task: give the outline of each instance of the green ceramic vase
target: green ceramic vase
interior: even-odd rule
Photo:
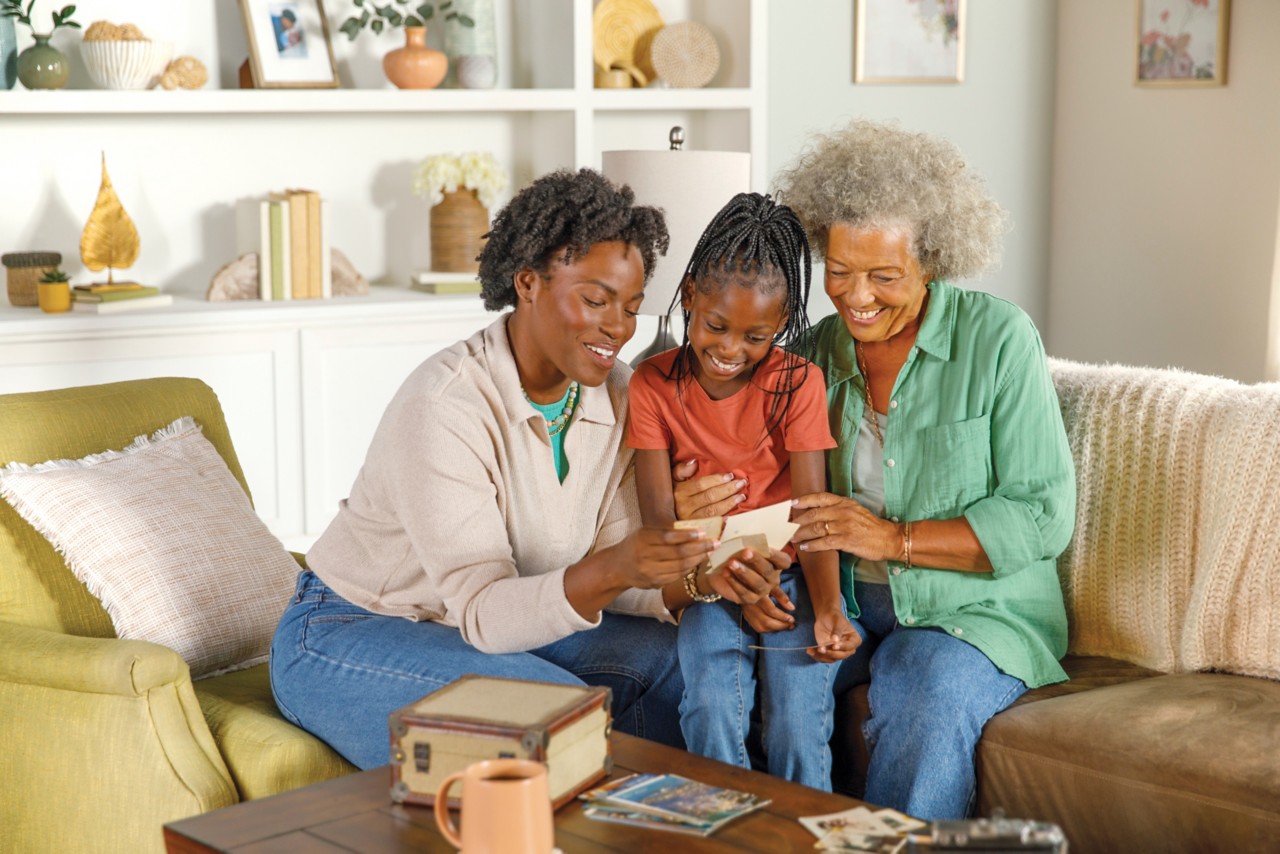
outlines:
[[[60,51],[49,44],[50,35],[33,34],[36,43],[18,54],[17,69],[18,78],[27,89],[59,89],[66,85],[69,74],[69,64],[66,56]]]

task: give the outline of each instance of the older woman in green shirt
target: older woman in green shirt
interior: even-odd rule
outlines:
[[[828,491],[796,500],[799,549],[839,551],[847,606],[865,633],[862,648],[842,666],[837,691],[869,680],[870,717],[863,729],[870,753],[865,799],[929,819],[960,818],[971,810],[975,787],[973,752],[985,722],[1030,688],[1062,680],[1068,625],[1054,562],[1074,532],[1074,468],[1040,337],[1025,312],[1004,300],[947,283],[978,274],[997,262],[1005,216],[950,142],[860,120],[818,140],[779,179],[779,196],[797,212],[825,263],[825,289],[837,311],[814,326],[812,357],[826,376],[831,427],[840,445],[828,454]],[[702,476],[683,488],[681,511],[718,513],[735,485]],[[743,609],[759,631],[790,627],[785,596]]]

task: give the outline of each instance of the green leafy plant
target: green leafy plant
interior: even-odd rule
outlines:
[[[31,21],[31,12],[37,0],[28,0],[24,10],[21,0],[0,0],[0,17],[14,18],[19,23],[26,25],[35,34],[35,27]],[[81,28],[80,24],[70,19],[76,9],[76,5],[67,5],[60,10],[52,13],[53,26],[49,31],[50,36],[58,27]]]
[[[360,13],[347,18],[339,29],[353,41],[361,31],[367,28],[375,34],[381,34],[384,29],[402,27],[422,27],[435,16],[435,4],[425,3],[413,4],[414,0],[395,0],[378,6],[374,0],[351,0]],[[438,5],[446,22],[453,22],[466,27],[474,27],[476,22],[472,18],[453,9],[453,0]],[[397,6],[412,8],[398,10]]]
[[[62,283],[69,282],[69,275],[59,268],[55,268],[45,272],[40,281],[46,283]]]

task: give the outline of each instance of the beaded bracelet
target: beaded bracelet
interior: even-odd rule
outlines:
[[[719,593],[701,594],[699,591],[696,582],[700,567],[694,567],[684,578],[684,587],[687,594],[694,602],[713,602],[718,601],[721,597]]]

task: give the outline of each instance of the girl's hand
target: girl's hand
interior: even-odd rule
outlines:
[[[763,555],[748,547],[735,555],[716,573],[706,577],[713,590],[726,599],[740,605],[747,606],[767,597],[770,591],[776,587],[781,572],[790,566],[790,558],[783,552],[773,549],[769,555]]]
[[[634,532],[607,550],[613,553],[611,563],[620,569],[627,586],[643,589],[656,589],[683,578],[689,571],[703,562],[717,544],[701,531],[645,527]]]
[[[793,500],[793,522],[801,526],[792,538],[799,550],[812,552],[837,550],[870,560],[895,560],[901,552],[901,538],[896,524],[876,516],[853,499],[822,492],[809,494]]]
[[[854,653],[862,643],[861,636],[841,608],[818,613],[815,619],[815,637],[818,647],[806,651],[817,662],[832,663],[845,659]]]
[[[698,466],[696,459],[675,464],[672,470],[672,479],[677,519],[707,518],[726,515],[745,499],[746,480],[735,480],[732,474],[710,474],[695,478]]]
[[[742,605],[743,614],[749,625],[758,632],[764,633],[788,630],[794,627],[795,621],[789,612],[794,610],[795,606],[784,591],[779,587],[775,587],[764,597],[749,605]]]

